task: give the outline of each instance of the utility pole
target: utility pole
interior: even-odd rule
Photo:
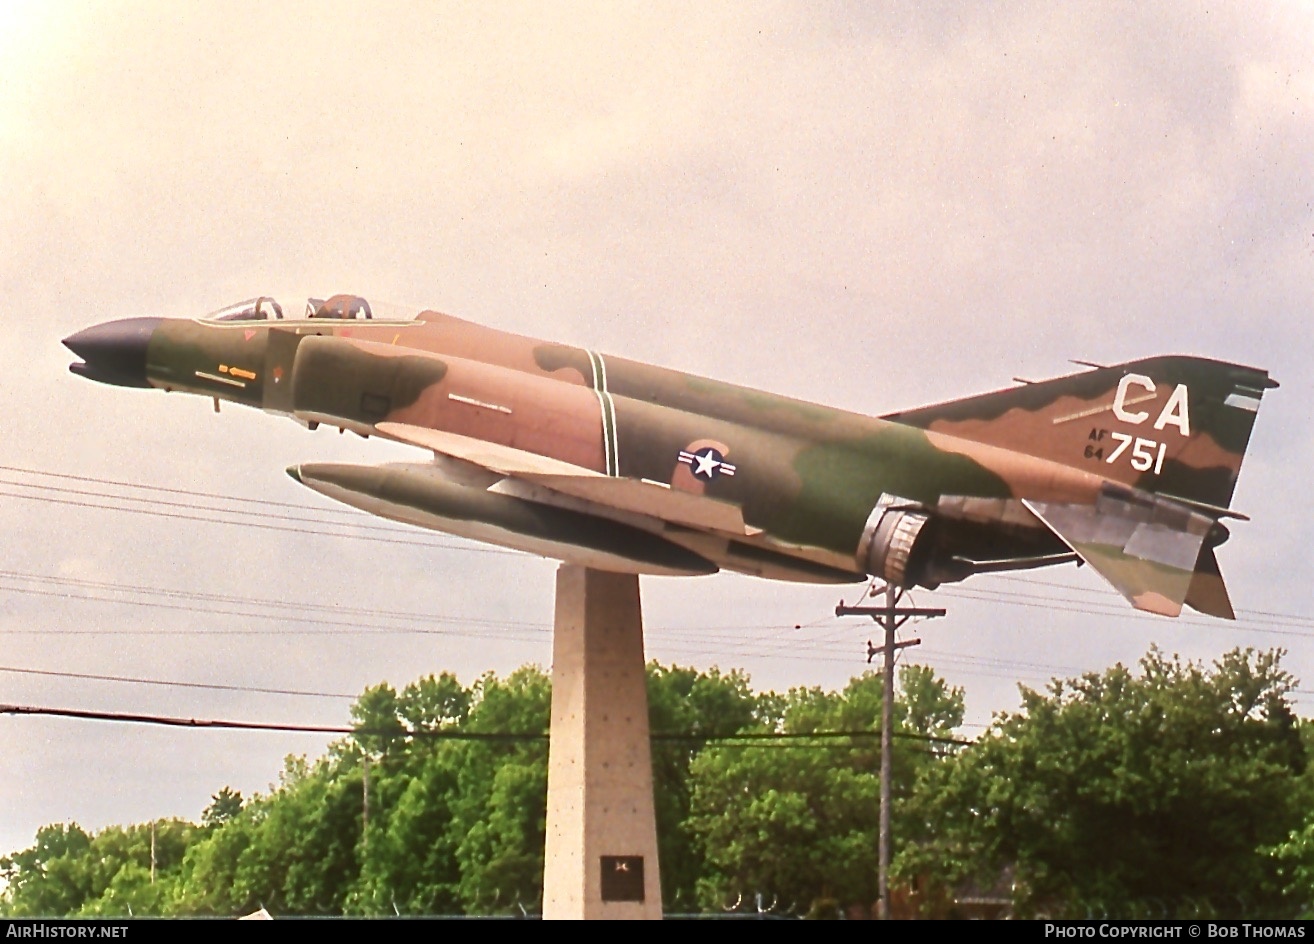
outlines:
[[[912,617],[931,618],[945,616],[944,608],[899,607],[904,591],[888,582],[885,587],[885,607],[846,606],[842,603],[835,608],[836,616],[853,615],[868,615],[885,629],[884,644],[879,650],[868,643],[868,663],[877,652],[883,653],[880,795],[878,854],[878,870],[879,918],[890,919],[889,871],[891,836],[890,819],[891,809],[894,675],[895,654],[897,650],[919,644],[921,639],[912,639],[901,643],[896,641],[896,631]]]
[[[363,780],[362,785],[362,842],[363,854],[368,855],[369,805],[369,779],[370,771],[368,754],[363,754],[362,761]]]

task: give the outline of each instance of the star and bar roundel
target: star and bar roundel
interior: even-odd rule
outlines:
[[[736,472],[736,466],[725,461],[724,453],[708,445],[695,452],[683,450],[679,453],[678,461],[691,467],[692,473],[695,477],[710,482],[719,476],[734,476]]]

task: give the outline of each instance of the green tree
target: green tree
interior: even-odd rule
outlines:
[[[4,900],[4,914],[9,917],[62,916],[74,914],[93,893],[94,883],[87,854],[93,838],[76,824],[53,824],[38,829],[33,847],[0,860],[0,866],[8,880]]]
[[[107,829],[93,836],[73,825],[45,827],[32,848],[0,860],[8,883],[0,898],[0,915],[243,914],[265,905],[273,914],[512,913],[539,908],[542,892],[550,680],[542,670],[527,666],[502,680],[489,673],[465,689],[449,674],[423,678],[399,691],[384,683],[366,690],[351,710],[358,730],[315,761],[289,756],[275,788],[248,801],[226,786],[213,795],[199,826],[171,821],[155,823],[155,870],[152,878],[150,824]],[[858,678],[841,694],[801,688],[784,695],[753,693],[744,675],[649,665],[650,724],[656,734],[654,760],[660,851],[667,902],[688,908],[695,894],[710,905],[731,892],[765,890],[804,904],[815,898],[870,899],[878,753],[870,736],[765,746],[717,741],[744,732],[874,731],[880,714],[879,681]],[[961,717],[961,695],[946,688],[928,670],[904,669],[896,722],[905,733],[946,731]],[[911,751],[896,769],[902,784],[930,759]]]
[[[691,788],[690,766],[709,739],[733,735],[759,726],[759,698],[750,688],[747,677],[737,671],[725,674],[714,668],[706,672],[678,666],[664,667],[654,661],[647,666],[647,678],[654,786],[662,892],[667,910],[694,910],[697,899],[697,881],[705,869],[703,851],[685,825],[690,811]]]
[[[266,815],[271,798],[257,797],[245,805],[241,813],[215,828],[187,849],[168,909],[170,914],[189,915],[232,916],[252,911],[269,901],[272,887],[258,882],[252,890],[250,876],[244,876],[244,889],[237,888],[238,871],[244,857],[251,857],[256,846],[260,823]]]
[[[1314,918],[1314,806],[1307,806],[1303,822],[1282,841],[1267,851],[1273,860],[1284,892],[1291,903],[1295,914],[1304,919]],[[1306,718],[1299,725],[1301,741],[1308,759],[1314,762],[1314,723]],[[1314,763],[1308,763],[1302,777],[1301,789],[1304,796],[1314,798]]]
[[[360,873],[357,852],[362,830],[363,778],[361,765],[328,756],[311,765],[301,758],[288,757],[277,789],[268,797],[250,802],[239,815],[207,833],[186,855],[173,908],[176,913],[243,914],[262,906],[277,914],[306,915],[342,914],[349,892]]]
[[[466,721],[474,695],[470,690],[463,687],[452,673],[443,673],[438,676],[429,675],[407,686],[397,699],[397,714],[409,732],[427,733],[458,727]]]
[[[202,812],[202,825],[212,828],[220,825],[232,819],[241,812],[244,802],[240,791],[234,791],[226,786],[212,796],[212,803]]]
[[[1303,826],[1291,832],[1286,839],[1269,850],[1283,891],[1292,905],[1292,913],[1297,917],[1308,920],[1314,917],[1314,819],[1307,819]]]
[[[0,904],[0,913],[12,916],[65,916],[160,915],[167,909],[187,845],[197,832],[197,826],[178,820],[165,820],[126,827],[111,826],[91,836],[75,825],[43,827],[38,833],[36,846],[0,863],[9,873],[9,885]]]
[[[91,895],[76,914],[81,917],[128,915],[143,916],[164,914],[168,911],[187,848],[200,831],[194,824],[180,820],[161,820],[152,823],[121,827],[110,827],[96,834],[88,852],[94,884]]]
[[[461,912],[459,867],[456,852],[461,837],[454,835],[452,807],[458,798],[459,776],[468,746],[461,742],[446,742],[436,745],[400,772],[371,771],[372,812],[360,853],[361,867],[359,881],[348,897],[346,911],[352,914],[452,914]]]
[[[351,707],[351,714],[356,731],[352,738],[361,751],[375,757],[384,757],[390,753],[404,750],[407,731],[401,716],[401,704],[397,693],[391,685],[382,683],[366,690]],[[338,750],[349,749],[348,745],[340,745]]]
[[[905,874],[934,875],[947,886],[970,876],[989,884],[1010,869],[1018,912],[1076,916],[1094,913],[1128,916],[1209,914],[1258,917],[1288,912],[1277,859],[1269,852],[1300,826],[1309,795],[1302,779],[1307,760],[1288,698],[1295,681],[1280,666],[1280,653],[1233,650],[1209,668],[1152,650],[1141,660],[1139,674],[1122,666],[1049,685],[1046,694],[1024,689],[1022,711],[998,717],[987,735],[925,779],[918,794],[931,839],[905,851],[900,866]]]
[[[540,668],[524,667],[501,680],[488,673],[475,683],[464,731],[489,738],[466,742],[457,776],[458,789],[452,807],[450,831],[460,872],[459,892],[463,908],[471,913],[519,913],[519,909],[536,910],[541,903],[546,816],[547,731],[550,715],[551,680]]]
[[[816,688],[792,689],[784,698],[766,699],[761,704],[776,716],[763,718],[767,731],[790,735],[818,734],[818,738],[709,747],[692,764],[693,792],[688,826],[706,855],[706,869],[698,884],[700,902],[711,909],[744,894],[766,893],[800,909],[833,914],[837,905],[867,905],[876,899],[880,756],[878,734],[881,715],[882,683],[879,676],[869,674],[853,679],[842,693],[826,692]],[[912,665],[900,672],[898,701],[894,707],[895,733],[911,736],[896,742],[894,791],[898,821],[907,823],[906,797],[921,768],[935,760],[924,737],[946,735],[962,720],[962,691],[949,688],[928,669]],[[832,738],[834,732],[854,732],[852,737]]]

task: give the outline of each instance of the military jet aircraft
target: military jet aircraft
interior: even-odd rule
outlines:
[[[429,460],[369,466],[309,462],[287,470],[294,479],[324,495],[387,518],[603,570],[662,575],[708,574],[723,569],[771,578],[840,584],[875,577],[898,586],[933,587],[977,574],[1073,562],[1089,564],[1138,609],[1175,617],[1185,604],[1215,617],[1235,618],[1214,551],[1228,536],[1229,505],[1263,392],[1277,385],[1264,370],[1189,356],[1161,356],[1077,373],[878,417],[860,415],[570,346],[518,336],[430,310],[399,318],[380,318],[362,297],[338,294],[288,318],[276,300],[262,296],[197,319],[133,318],[89,327],[62,342],[83,360],[69,367],[77,375],[109,384],[195,393],[291,417],[313,429],[323,424],[412,445],[433,454]]]

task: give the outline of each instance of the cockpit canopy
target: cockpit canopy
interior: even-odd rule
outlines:
[[[372,319],[373,313],[368,301],[362,297],[348,294],[339,294],[326,299],[308,298],[303,318],[316,319],[328,318],[341,320]],[[206,316],[205,321],[264,321],[284,318],[283,308],[274,298],[261,296],[227,306]]]
[[[359,296],[340,294],[325,300],[310,298],[307,302],[305,318],[366,319],[373,319],[373,314],[367,300]]]
[[[282,308],[275,299],[267,297],[258,297],[235,303],[210,313],[203,318],[208,321],[254,321],[284,318]]]

